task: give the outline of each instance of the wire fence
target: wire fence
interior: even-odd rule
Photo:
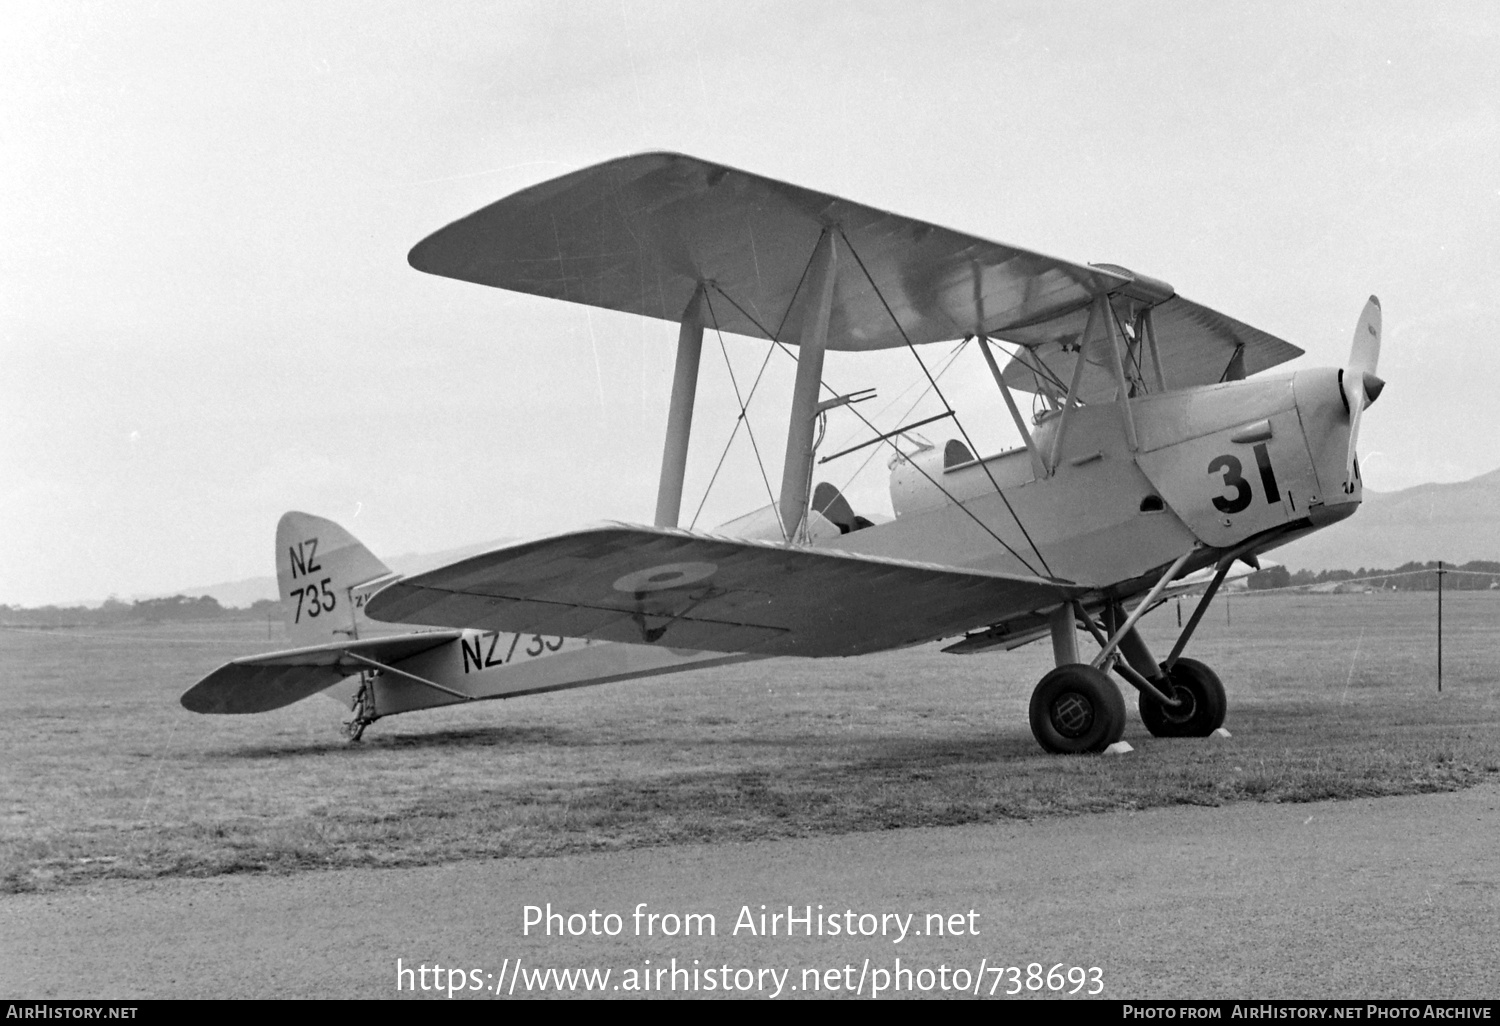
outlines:
[[[1489,579],[1492,585],[1500,586],[1500,573],[1488,571],[1464,570],[1441,567],[1402,571],[1381,572],[1359,576],[1332,578],[1272,587],[1249,587],[1249,594],[1270,594],[1279,592],[1298,591],[1306,592],[1314,589],[1331,590],[1342,585],[1390,581],[1421,576],[1433,577],[1435,582],[1431,589],[1410,589],[1415,590],[1441,590],[1441,578],[1449,576],[1458,576]],[[1461,589],[1466,590],[1487,590],[1483,589]]]
[[[1443,610],[1444,578],[1451,576],[1466,578],[1486,578],[1490,581],[1486,588],[1464,588],[1452,590],[1480,591],[1494,589],[1500,586],[1500,572],[1451,568],[1439,560],[1437,566],[1398,571],[1384,572],[1273,587],[1250,588],[1241,595],[1260,595],[1291,592],[1319,594],[1336,593],[1343,585],[1382,582],[1428,575],[1436,579],[1432,589],[1401,589],[1406,590],[1434,591],[1436,596],[1436,677],[1437,691],[1442,692],[1443,676]],[[1225,597],[1226,619],[1229,615],[1228,593]],[[1178,615],[1180,624],[1181,614],[1179,601]]]

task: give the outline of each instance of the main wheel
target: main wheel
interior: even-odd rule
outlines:
[[[1139,710],[1143,723],[1155,737],[1206,737],[1222,726],[1227,710],[1227,697],[1222,683],[1215,673],[1204,664],[1193,659],[1183,658],[1177,661],[1169,675],[1170,688],[1169,695],[1183,703],[1178,709],[1166,708],[1144,692],[1139,696]]]
[[[1034,735],[1043,748],[1052,753],[1073,754],[1101,751],[1121,738],[1124,730],[1126,714],[1123,698],[1119,690],[1105,673],[1086,664],[1070,664],[1055,669],[1042,678],[1033,693],[1030,704],[1030,722]]]

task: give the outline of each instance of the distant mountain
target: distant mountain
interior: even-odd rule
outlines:
[[[1426,484],[1386,494],[1365,489],[1362,506],[1351,518],[1271,552],[1271,557],[1293,570],[1393,568],[1409,561],[1445,560],[1458,563],[1500,559],[1500,468],[1464,482]]]
[[[177,593],[194,598],[210,595],[225,607],[246,607],[261,599],[278,599],[276,577],[267,575],[187,589]],[[511,538],[503,538],[428,554],[410,553],[383,560],[394,571],[408,575],[418,573],[460,559],[499,547],[515,540]]]

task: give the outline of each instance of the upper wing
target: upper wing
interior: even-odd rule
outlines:
[[[1247,376],[1302,355],[1303,350],[1267,333],[1176,295],[1153,307],[1151,316],[1166,387],[1173,390]],[[1013,331],[1005,337],[1030,349],[1009,362],[1003,375],[1007,384],[1019,390],[1062,396],[1071,380],[1078,353],[1078,341],[1087,327],[1087,310],[1078,310],[1042,324]],[[1086,364],[1079,382],[1078,398],[1084,402],[1113,401],[1118,390],[1112,354],[1102,325],[1097,325],[1083,354]],[[1141,366],[1133,372],[1151,384],[1153,379],[1147,356],[1134,341],[1130,347]],[[1112,301],[1123,323],[1131,323],[1130,297],[1118,294]],[[1240,364],[1231,372],[1232,361]]]
[[[821,232],[835,226],[853,251],[840,253],[828,334],[829,349],[861,351],[955,339],[981,333],[1042,350],[1042,359],[1066,382],[1073,363],[1060,347],[1073,345],[1084,330],[1089,304],[1107,294],[1128,322],[1132,303],[1156,304],[1155,330],[1170,388],[1217,381],[1241,345],[1247,374],[1301,355],[1297,347],[1173,294],[1171,287],[1112,265],[1081,265],[983,239],[790,184],[679,154],[649,153],[604,162],[518,192],[441,229],[413,247],[408,260],[417,270],[485,285],[675,321],[680,320],[700,282],[714,283],[708,295],[711,322],[727,332],[796,342],[804,304],[792,304]],[[1113,394],[1115,384],[1107,353],[1100,353],[1098,372],[1085,372],[1085,399]],[[1016,368],[1009,383],[1034,390],[1032,374]]]
[[[726,538],[661,528],[609,524],[504,548],[394,583],[376,595],[366,609],[377,620],[469,627],[724,652],[813,656],[853,655],[937,639],[1028,610],[1045,608],[1084,590],[1042,578],[974,572],[905,561]]]
[[[192,712],[222,714],[257,713],[280,708],[315,694],[364,669],[366,665],[346,657],[352,651],[382,662],[400,661],[463,636],[461,631],[446,630],[362,640],[350,640],[239,658],[216,669],[182,695],[181,704]]]
[[[754,337],[800,338],[801,303],[781,327],[825,224],[839,227],[914,344],[946,340],[981,331],[1002,336],[1013,326],[1042,323],[1087,306],[1092,298],[1130,282],[1126,276],[1029,252],[760,176],[677,154],[649,153],[608,161],[535,186],[496,202],[432,234],[412,249],[408,261],[420,271],[511,290],[679,322],[700,281],[715,283],[709,298],[713,323],[723,330]],[[828,334],[828,349],[860,351],[902,346],[904,338],[852,255],[840,253]]]

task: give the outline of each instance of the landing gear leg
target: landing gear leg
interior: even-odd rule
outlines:
[[[367,670],[361,673],[360,685],[351,708],[353,718],[344,725],[344,731],[349,742],[359,742],[366,727],[380,718],[375,701],[375,685],[376,672]]]
[[[1098,753],[1121,738],[1125,724],[1125,705],[1120,691],[1103,671],[1078,661],[1074,613],[1070,604],[1064,604],[1051,618],[1052,638],[1058,667],[1042,678],[1033,693],[1030,704],[1030,721],[1034,736],[1046,751],[1062,754]]]
[[[1139,690],[1138,707],[1143,724],[1156,737],[1207,737],[1222,726],[1227,710],[1227,698],[1222,682],[1211,669],[1199,661],[1180,657],[1182,652],[1233,562],[1233,556],[1221,561],[1216,574],[1179,637],[1166,661],[1158,664],[1133,626],[1118,636],[1118,653],[1125,658],[1113,657],[1113,669]],[[1113,604],[1109,610],[1110,620],[1119,623],[1123,610]],[[1090,630],[1097,632],[1092,620],[1087,620]]]

